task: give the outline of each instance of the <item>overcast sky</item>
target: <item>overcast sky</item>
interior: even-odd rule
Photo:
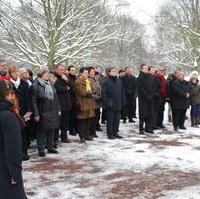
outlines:
[[[109,0],[109,7],[113,10],[115,10],[116,9],[117,1],[119,1],[123,3],[126,2],[130,5],[126,7],[121,9],[121,12],[127,13],[126,14],[138,19],[141,23],[146,24],[148,24],[152,22],[152,15],[153,17],[156,13],[160,5],[162,4],[163,0],[120,0]]]

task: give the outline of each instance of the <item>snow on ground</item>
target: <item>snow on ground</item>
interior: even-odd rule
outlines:
[[[173,133],[171,124],[166,124],[167,130],[157,131],[152,135],[148,134],[144,135],[138,135],[138,121],[134,124],[129,123],[120,125],[120,133],[124,138],[121,140],[108,140],[105,131],[105,126],[103,126],[103,132],[98,132],[99,137],[93,141],[89,141],[85,144],[80,144],[77,137],[71,137],[74,141],[71,143],[63,144],[58,150],[60,154],[56,155],[47,154],[46,158],[39,158],[34,145],[30,151],[31,159],[27,162],[23,162],[25,187],[30,199],[134,199],[153,199],[157,198],[162,199],[200,199],[200,129],[196,129],[188,127],[188,130],[177,133]]]

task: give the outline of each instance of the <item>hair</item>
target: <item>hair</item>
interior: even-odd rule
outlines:
[[[33,72],[29,69],[27,69],[28,72],[30,77],[32,78],[33,76]]]
[[[69,67],[68,65],[68,71],[72,70],[71,69],[71,68],[75,68],[75,66],[74,65],[70,65]]]
[[[148,69],[149,72],[152,68],[156,68],[153,66],[149,66]]]
[[[123,72],[126,72],[122,69],[121,68],[118,72],[119,74]],[[112,67],[111,71],[113,69]]]
[[[0,79],[0,98],[3,99],[1,98],[5,99],[7,94],[8,94],[9,90],[8,91],[8,87],[5,81],[6,80]]]
[[[107,74],[108,74],[112,71],[110,70],[116,69],[114,67],[111,67],[107,68]]]
[[[59,66],[64,67],[66,68],[67,67],[63,65],[59,63],[60,64],[56,64],[54,68],[57,69]]]
[[[7,70],[8,69],[9,76],[12,72],[13,72],[17,70],[18,69],[17,66],[11,65],[13,66],[8,66]]]
[[[47,69],[43,69],[39,71],[37,75],[37,76],[41,78],[45,73],[49,73],[49,70]]]
[[[144,66],[146,66],[146,64],[141,64],[139,68],[141,69],[139,70],[143,69]]]
[[[88,71],[89,71],[87,67],[82,67],[79,69],[79,73],[83,73],[85,70]]]
[[[95,68],[93,67],[88,67],[88,72],[90,73],[93,69],[95,72]]]

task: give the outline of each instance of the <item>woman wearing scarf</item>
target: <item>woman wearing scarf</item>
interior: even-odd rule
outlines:
[[[17,113],[13,111],[13,104],[7,98],[9,91],[8,84],[4,80],[0,79],[0,197],[3,199],[27,199],[24,189],[22,175],[22,162],[21,158],[22,154],[21,143],[21,138],[20,125],[18,120],[16,116]]]
[[[58,128],[59,128],[59,121],[60,107],[56,91],[53,85],[48,81],[49,79],[49,73],[48,69],[43,69],[38,73],[38,77],[33,84],[31,90],[31,103],[32,105],[34,118],[37,123],[37,130],[36,134],[37,144],[39,156],[44,157],[45,155],[45,147],[47,147],[48,153],[58,153],[54,148],[54,130]]]
[[[81,141],[81,143],[83,143],[87,140],[91,140],[93,139],[91,130],[92,118],[96,117],[95,116],[95,111],[94,98],[93,89],[91,83],[91,82],[88,78],[88,69],[84,68],[81,68],[80,71],[80,76],[75,82],[76,103],[76,116],[78,120],[78,131]]]

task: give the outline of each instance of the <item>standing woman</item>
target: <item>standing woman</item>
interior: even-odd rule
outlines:
[[[32,86],[31,93],[31,101],[33,112],[34,118],[37,123],[36,137],[39,156],[44,157],[45,155],[45,147],[47,147],[48,153],[59,153],[55,150],[54,145],[54,133],[55,129],[59,128],[59,120],[60,108],[58,99],[56,91],[53,85],[49,81],[49,72],[47,69],[43,69],[38,73],[38,77],[35,81]]]
[[[8,89],[6,84],[4,80],[0,79],[0,194],[1,198],[6,199],[27,199],[24,189],[22,177],[22,158],[21,160],[22,154],[21,135],[19,122],[15,114],[11,111],[12,107],[12,103],[5,98],[8,93]]]
[[[200,86],[198,78],[198,76],[192,76],[190,79],[190,84],[191,88],[190,93],[191,111],[191,126],[194,127],[198,127],[198,123],[200,116]]]
[[[81,143],[83,143],[87,140],[92,140],[93,138],[91,131],[92,119],[93,118],[95,117],[95,112],[94,99],[93,88],[91,82],[88,78],[88,69],[86,68],[81,68],[80,71],[80,76],[75,82],[76,102],[76,115],[78,122],[78,132],[80,137]]]

